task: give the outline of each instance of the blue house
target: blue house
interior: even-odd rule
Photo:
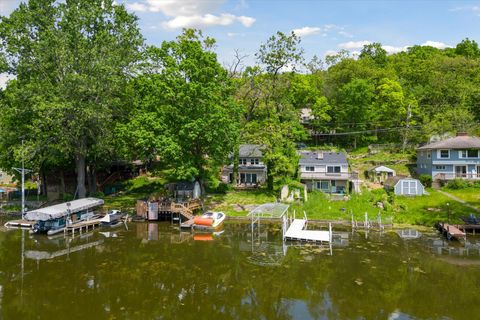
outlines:
[[[417,173],[431,175],[433,180],[446,181],[457,178],[473,180],[474,179],[480,179],[480,137],[469,136],[464,133],[458,133],[456,137],[446,139],[441,141],[430,143],[421,147],[417,148]]]

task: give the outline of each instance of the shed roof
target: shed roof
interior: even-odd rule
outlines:
[[[440,141],[427,144],[416,149],[419,150],[442,149],[465,149],[480,148],[480,138],[475,136],[461,135]]]
[[[239,156],[242,157],[262,157],[263,155],[262,149],[264,149],[264,146],[257,144],[243,144],[239,146]]]
[[[301,158],[299,162],[300,165],[309,165],[330,164],[348,164],[345,153],[341,152],[337,152],[325,151],[317,150],[319,151],[301,152]]]
[[[395,173],[395,170],[392,169],[385,166],[378,166],[373,168],[369,171],[382,172],[388,172]]]
[[[410,177],[404,176],[398,175],[400,176],[396,176],[388,178],[384,183],[384,186],[389,187],[394,187],[399,181],[404,180],[412,180],[418,181],[420,180],[416,179]]]
[[[84,198],[51,206],[30,211],[26,213],[25,217],[27,220],[31,220],[35,221],[39,220],[43,221],[60,218],[67,215],[70,208],[70,213],[76,213],[85,210],[103,205],[104,203],[103,199],[93,198]],[[69,204],[70,206],[66,205]]]

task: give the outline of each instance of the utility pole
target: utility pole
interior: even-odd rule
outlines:
[[[406,124],[406,128],[405,129],[403,143],[402,149],[404,152],[407,144],[408,133],[409,127],[409,123],[411,116],[411,105],[409,102],[407,112]]]
[[[20,173],[21,173],[21,177],[22,203],[22,210],[21,208],[22,219],[24,219],[25,211],[25,173],[28,173],[32,171],[32,170],[24,168],[24,157],[25,159],[23,147],[24,145],[24,141],[22,138],[22,168],[16,168],[14,167],[13,169]]]

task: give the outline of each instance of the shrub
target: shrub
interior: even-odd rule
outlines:
[[[449,189],[455,190],[467,188],[471,185],[465,180],[461,179],[454,179],[450,181],[449,181],[446,186]]]
[[[424,187],[426,187],[430,188],[432,185],[432,178],[431,176],[426,174],[423,174],[419,176],[419,179],[421,183],[422,183]]]

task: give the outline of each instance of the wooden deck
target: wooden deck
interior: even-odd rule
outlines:
[[[4,226],[8,228],[22,228],[31,229],[32,227],[35,223],[35,221],[32,221],[20,219],[21,220],[13,220],[6,222]]]
[[[84,232],[88,232],[90,228],[90,230],[91,230],[95,229],[95,227],[100,225],[100,219],[93,219],[91,220],[78,222],[68,226],[64,229],[65,234],[66,233],[71,232],[73,236],[77,230],[81,235]]]
[[[190,219],[180,224],[181,229],[182,228],[186,228],[190,229],[193,228],[194,224],[194,219],[192,219],[194,218]]]
[[[327,231],[313,230],[304,230],[308,221],[304,219],[294,219],[284,235],[284,239],[289,240],[307,241],[322,242],[331,242],[331,230]]]
[[[465,240],[466,238],[466,233],[460,230],[457,226],[446,223],[439,223],[438,226],[439,230],[449,239],[453,238],[459,240]]]

